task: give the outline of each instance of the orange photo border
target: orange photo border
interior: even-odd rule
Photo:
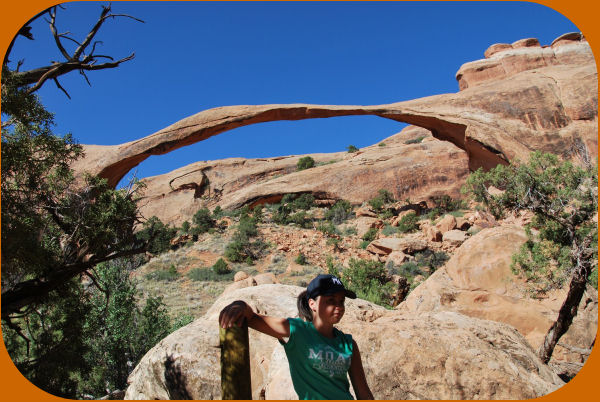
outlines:
[[[563,15],[575,24],[584,35],[596,55],[600,52],[600,25],[598,21],[600,3],[590,0],[581,1],[567,0],[538,0],[533,2],[550,7]],[[46,393],[32,384],[20,374],[14,365],[6,350],[4,342],[0,342],[0,394],[4,400],[34,401],[57,401],[65,399]],[[16,33],[28,20],[39,12],[59,2],[49,0],[22,0],[18,2],[3,3],[0,13],[0,53],[3,57],[12,39]],[[575,378],[555,392],[537,399],[545,402],[566,401],[590,398],[597,390],[600,368],[600,361],[599,352],[594,348],[585,365]]]

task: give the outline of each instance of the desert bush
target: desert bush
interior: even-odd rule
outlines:
[[[399,233],[398,227],[394,227],[388,224],[386,224],[382,230],[382,234],[386,236],[391,236],[397,233]]]
[[[143,228],[136,235],[136,239],[141,242],[147,242],[148,246],[147,251],[153,254],[160,254],[170,250],[170,241],[175,237],[177,230],[166,225],[156,216],[152,216],[143,224]]]
[[[168,281],[168,282],[176,280],[180,277],[174,264],[171,264],[168,269],[162,269],[151,272],[145,275],[146,279],[160,281]]]
[[[192,226],[191,231],[193,235],[197,235],[208,232],[212,228],[214,228],[216,222],[212,217],[210,211],[206,208],[200,208],[194,215],[192,219]]]
[[[221,258],[219,258],[215,264],[211,268],[216,274],[221,275],[227,274],[231,272],[232,271],[228,264]]]
[[[317,227],[317,231],[318,230],[329,236],[332,236],[340,234],[339,233],[337,229],[333,223],[328,221],[320,223]]]
[[[369,205],[376,211],[381,211],[384,205],[389,203],[396,202],[391,192],[384,189],[380,189],[377,196],[372,199],[368,201]]]
[[[307,260],[304,254],[300,252],[297,257],[296,257],[294,261],[298,264],[301,265],[305,265],[307,264]]]
[[[376,239],[378,232],[379,231],[375,228],[370,228],[362,237],[363,240],[369,242],[371,242]]]
[[[344,200],[339,200],[330,208],[325,212],[325,219],[330,221],[336,224],[340,224],[344,222],[353,216],[352,209],[352,205],[348,201]]]
[[[377,261],[372,261],[357,259],[350,259],[349,266],[342,271],[342,278],[347,288],[355,292],[359,298],[366,300],[385,307],[391,308],[391,303],[394,284],[389,281],[388,273],[383,264]]]
[[[402,233],[407,233],[414,232],[419,230],[418,219],[417,215],[413,213],[405,215],[401,218],[397,226],[397,230]]]
[[[205,268],[198,267],[190,270],[187,274],[188,278],[194,281],[201,281],[224,282],[231,281],[235,273],[231,272],[224,274],[219,274],[215,272],[212,268]]]
[[[421,136],[405,141],[404,144],[414,144],[421,143],[424,138],[426,138],[426,136]]]
[[[252,264],[254,260],[258,259],[262,253],[267,247],[266,243],[260,239],[251,240],[259,235],[255,220],[247,215],[246,215],[241,218],[236,231],[233,235],[231,242],[226,245],[224,255],[229,261],[236,262],[245,262]]]
[[[359,151],[359,149],[355,146],[353,145],[349,145],[347,148],[347,152],[350,153],[354,153]]]
[[[315,162],[313,158],[309,156],[307,156],[299,159],[297,163],[297,171],[299,171],[311,168],[315,166]]]

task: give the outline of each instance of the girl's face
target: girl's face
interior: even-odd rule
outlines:
[[[313,313],[314,318],[318,317],[322,321],[326,323],[336,324],[341,320],[345,312],[345,295],[343,291],[341,291],[331,295],[324,295],[318,296],[316,300],[309,300],[309,305]]]

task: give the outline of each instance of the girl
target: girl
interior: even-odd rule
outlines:
[[[367,384],[358,347],[351,335],[343,333],[334,327],[341,319],[345,311],[344,303],[345,297],[356,298],[355,293],[346,289],[338,278],[332,275],[321,274],[311,281],[306,290],[298,296],[297,303],[300,318],[278,318],[260,315],[253,312],[252,308],[242,301],[236,301],[221,310],[219,321],[222,328],[227,328],[241,324],[245,317],[249,327],[276,338],[284,347],[288,360],[294,388],[300,399],[353,399],[349,391],[348,373],[358,399],[374,399]],[[288,338],[286,343],[282,338]]]

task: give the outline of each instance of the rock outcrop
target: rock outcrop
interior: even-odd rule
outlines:
[[[234,158],[217,161],[194,163],[166,174],[143,179],[146,186],[144,197],[139,204],[143,216],[158,216],[164,223],[180,224],[185,220],[189,220],[200,207],[214,208],[217,204],[226,210],[246,205],[277,202],[287,193],[312,193],[317,199],[331,200],[344,199],[356,204],[375,197],[380,189],[388,189],[399,199],[426,200],[432,196],[447,194],[457,197],[469,171],[467,154],[449,142],[436,141],[428,131],[417,127],[410,127],[383,141],[387,145],[366,147],[355,153],[311,154],[317,166],[297,172],[296,164],[303,155],[257,159]],[[404,144],[407,139],[422,138],[420,143]]]
[[[505,323],[517,329],[536,350],[540,347],[548,330],[558,315],[558,311],[566,295],[566,289],[552,292],[542,299],[535,299],[528,297],[525,284],[513,274],[510,267],[511,257],[527,239],[525,232],[520,226],[500,226],[483,230],[470,238],[461,245],[443,268],[439,269],[413,291],[396,309],[409,314],[420,314],[426,312],[452,311],[473,317]],[[582,364],[588,356],[577,351],[590,349],[594,341],[598,324],[598,303],[596,290],[589,287],[579,306],[579,311],[567,333],[563,336],[552,357],[553,361],[562,361]]]
[[[390,311],[358,299],[347,301],[347,311],[339,328],[353,335],[360,348],[367,379],[376,399],[525,399],[543,396],[564,384],[549,367],[542,364],[525,340],[516,330],[504,324],[474,318],[454,312],[435,312],[416,315]],[[261,313],[277,316],[296,316],[295,297],[303,288],[284,285],[263,285],[237,290],[221,297],[203,317],[167,337],[147,353],[130,376],[125,399],[220,399],[218,332],[217,316],[220,310],[232,300],[244,299]],[[253,398],[258,399],[261,394],[267,399],[297,399],[292,387],[286,359],[281,347],[275,339],[250,329],[251,366]]]
[[[260,122],[356,115],[372,115],[407,123],[427,129],[438,139],[450,142],[466,152],[469,169],[488,168],[515,158],[525,159],[532,150],[549,151],[567,158],[573,157],[573,150],[585,148],[590,155],[597,155],[597,70],[591,49],[585,40],[567,35],[556,40],[551,47],[538,47],[536,41],[529,39],[508,45],[496,45],[487,52],[488,59],[463,65],[457,76],[462,90],[457,93],[439,95],[384,105],[362,106],[310,105],[306,104],[226,106],[203,111],[173,124],[153,134],[135,141],[113,146],[84,145],[86,156],[73,165],[77,171],[88,171],[106,178],[114,187],[126,173],[150,155],[160,155],[235,128]],[[398,154],[397,165],[407,169],[407,165]],[[204,182],[195,182],[200,192]]]

